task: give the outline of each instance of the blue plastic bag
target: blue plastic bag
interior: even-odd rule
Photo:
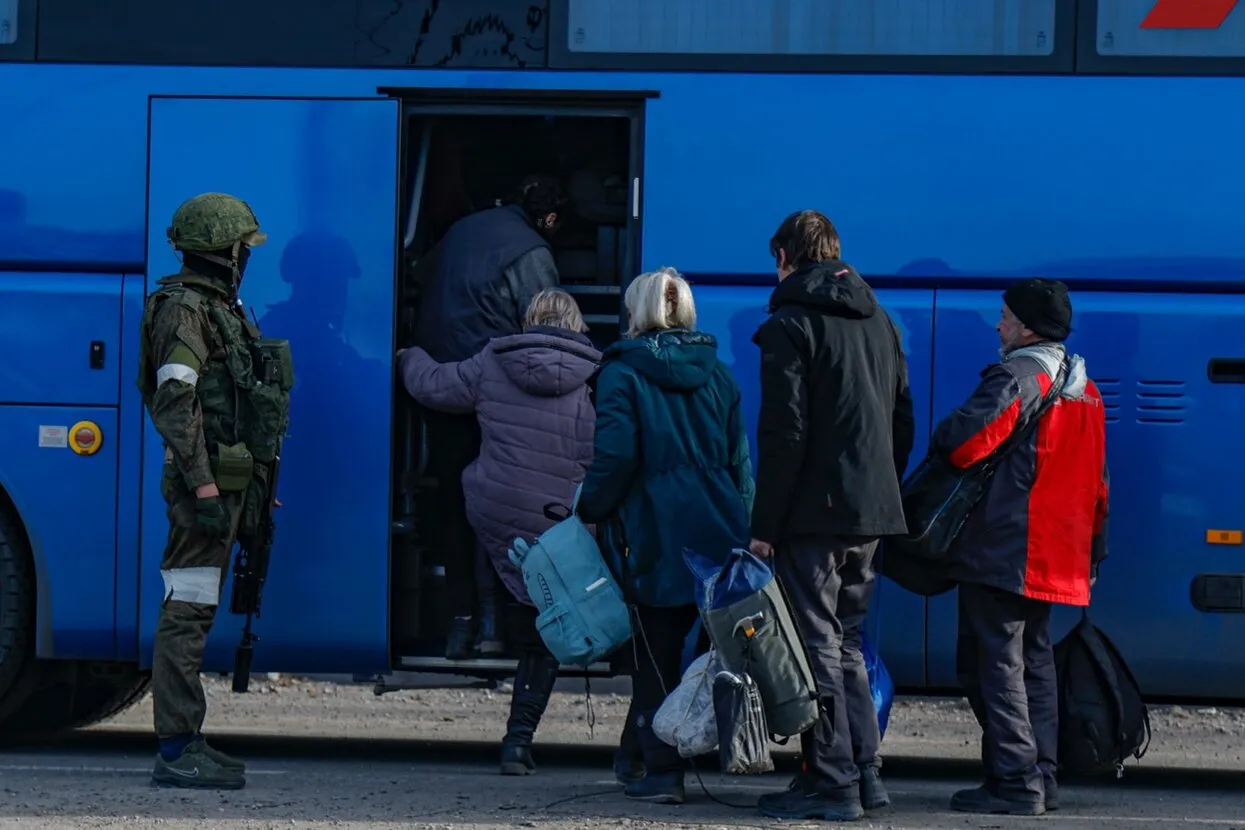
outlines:
[[[739,548],[732,550],[724,562],[720,563],[689,548],[684,548],[683,553],[685,564],[696,578],[695,589],[696,604],[702,613],[727,607],[763,590],[773,579],[773,571],[768,563],[750,552]]]
[[[894,687],[893,682],[874,644],[861,629],[862,654],[868,676],[873,702],[877,715],[880,735],[885,736],[890,712],[894,699]]]

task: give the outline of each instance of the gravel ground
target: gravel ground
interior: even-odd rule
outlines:
[[[583,693],[557,692],[537,738],[538,776],[524,780],[496,775],[496,744],[504,728],[508,693],[469,689],[401,691],[376,698],[369,685],[339,685],[286,677],[254,678],[250,695],[232,695],[226,681],[205,677],[210,700],[209,727],[222,747],[244,754],[250,766],[246,790],[226,793],[155,789],[149,783],[152,753],[150,699],[112,721],[55,744],[0,754],[0,828],[289,828],[538,828],[554,830],[829,826],[769,821],[751,808],[760,792],[783,787],[790,772],[790,751],[775,748],[780,771],[772,776],[739,778],[704,771],[702,779],[716,798],[742,807],[725,806],[706,797],[693,775],[688,780],[688,803],[679,808],[637,804],[623,798],[607,766],[628,704],[625,694],[593,694],[594,733],[591,737]],[[1041,820],[1062,828],[1244,828],[1242,743],[1245,715],[1237,710],[1152,708],[1155,740],[1147,756],[1120,781],[1063,787],[1063,809]],[[947,811],[947,798],[955,789],[976,783],[977,731],[967,707],[956,700],[898,700],[883,747],[895,810],[853,826],[901,830],[1029,827],[1034,820],[968,816]]]
[[[509,704],[508,685],[497,691],[468,688],[406,690],[375,696],[370,685],[327,683],[286,676],[252,678],[250,694],[234,695],[226,679],[203,677],[209,701],[208,727],[215,733],[272,732],[275,726],[283,735],[320,736],[351,736],[390,739],[498,741],[503,733]],[[1150,707],[1153,741],[1141,765],[1245,771],[1245,709]],[[979,730],[964,699],[932,698],[900,698],[895,701],[882,749],[883,755],[974,760],[979,754]],[[590,707],[583,691],[556,691],[537,735],[538,743],[615,747],[629,703],[625,683],[613,682],[614,692],[593,691]],[[97,729],[151,729],[150,694],[136,706]],[[564,689],[580,681],[560,683]]]

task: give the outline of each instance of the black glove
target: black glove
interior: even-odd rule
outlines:
[[[196,528],[203,534],[223,538],[229,531],[229,516],[218,496],[211,496],[197,499],[195,521]]]

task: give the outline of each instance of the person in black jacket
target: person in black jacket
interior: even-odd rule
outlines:
[[[530,299],[544,289],[558,287],[560,282],[551,243],[569,204],[559,181],[549,176],[534,175],[524,179],[510,203],[472,213],[456,221],[442,239],[417,267],[416,282],[423,287],[415,323],[414,343],[439,363],[456,363],[475,357],[493,338],[521,333]],[[479,548],[467,516],[461,481],[462,473],[480,453],[481,435],[475,414],[446,414],[425,408],[422,413],[428,428],[429,472],[439,481],[435,543],[445,556],[446,596],[451,618],[445,652],[446,659],[457,660],[499,656],[506,649],[502,634],[503,593],[496,572]]]
[[[761,402],[758,429],[758,469],[750,548],[759,556],[771,558],[810,658],[821,700],[821,721],[801,737],[802,771],[786,792],[763,795],[757,806],[770,817],[849,821],[890,803],[878,771],[879,730],[861,649],[861,629],[875,581],[872,562],[880,537],[907,532],[899,485],[914,441],[915,425],[906,364],[898,329],[859,274],[840,258],[840,241],[831,220],[816,211],[800,211],[786,218],[770,241],[780,283],[771,296],[770,314],[753,338],[761,350]]]

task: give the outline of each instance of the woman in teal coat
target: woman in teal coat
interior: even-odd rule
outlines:
[[[696,315],[690,286],[674,269],[665,268],[634,279],[624,297],[631,324],[628,337],[606,348],[596,390],[597,414],[593,460],[584,480],[578,511],[584,521],[603,527],[606,550],[630,600],[636,605],[632,706],[615,770],[629,797],[664,803],[682,803],[684,765],[675,748],[661,742],[651,730],[652,715],[680,681],[682,646],[697,618],[693,577],[683,560],[684,547],[723,560],[733,547],[748,548],[750,515],[754,488],[740,391],[728,368],[718,357],[715,337],[694,330]]]

